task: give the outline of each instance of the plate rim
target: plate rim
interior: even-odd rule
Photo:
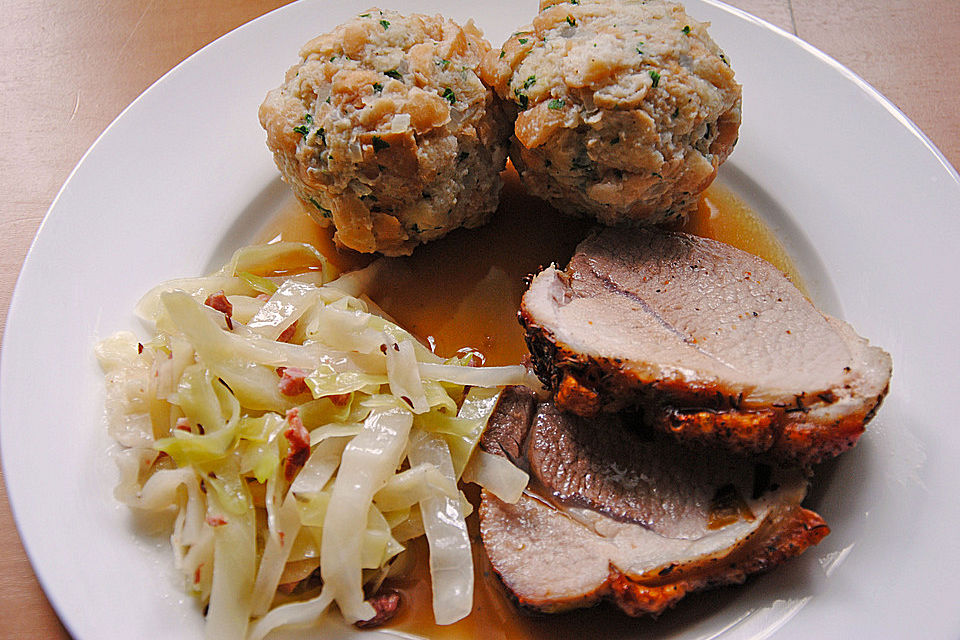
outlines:
[[[11,319],[17,317],[25,294],[22,284],[24,272],[34,259],[36,245],[57,214],[59,203],[90,155],[94,153],[131,110],[153,92],[160,91],[169,78],[176,74],[241,30],[254,29],[256,25],[290,9],[293,5],[312,4],[311,0],[302,0],[270,11],[220,36],[197,50],[158,78],[119,113],[84,152],[59,189],[43,217],[18,273],[8,308],[0,352],[0,397],[6,396],[6,381],[10,374],[8,367],[9,341],[17,323],[10,323]],[[718,0],[691,0],[695,3],[711,5],[740,19],[768,30],[803,50],[807,54],[838,72],[873,101],[880,105],[934,157],[947,176],[960,190],[960,174],[928,136],[897,106],[861,77],[831,56],[789,32],[767,21]],[[53,578],[39,567],[40,561],[35,558],[31,540],[24,532],[21,521],[22,495],[19,485],[22,479],[4,475],[8,499],[14,523],[33,572],[64,627],[70,632],[74,632],[70,614],[61,609],[62,603],[51,592],[50,582]],[[9,468],[10,452],[8,428],[0,428],[0,468]],[[6,402],[0,409],[0,416],[7,416]]]

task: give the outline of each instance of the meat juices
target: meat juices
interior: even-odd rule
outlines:
[[[541,402],[526,388],[506,389],[481,443],[488,452],[505,456],[530,469],[533,491],[511,506],[485,492],[480,506],[481,534],[491,564],[520,605],[546,612],[558,612],[609,599],[630,615],[659,614],[689,592],[742,581],[799,554],[822,539],[830,530],[818,515],[799,506],[807,489],[805,474],[797,470],[778,470],[714,452],[688,452],[664,435],[632,428],[623,414],[590,419],[559,411],[551,402]]]
[[[534,278],[523,300],[520,315],[537,374],[553,392],[559,407],[586,416],[641,406],[647,423],[687,443],[708,445],[794,464],[809,464],[837,455],[854,444],[887,392],[892,366],[889,354],[858,336],[848,324],[820,313],[786,277],[767,262],[723,243],[686,234],[637,229],[606,229],[582,241],[565,272],[549,266]]]

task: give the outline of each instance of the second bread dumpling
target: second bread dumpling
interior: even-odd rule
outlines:
[[[509,126],[498,97],[479,79],[478,68],[490,45],[471,21],[462,27],[440,16],[404,15],[391,11],[372,9],[305,44],[300,61],[288,70],[284,83],[267,94],[259,115],[280,172],[313,217],[323,226],[335,225],[337,243],[358,251],[398,255],[410,254],[418,244],[439,238],[457,227],[476,227],[487,222],[498,204]]]
[[[741,90],[725,55],[707,33],[706,25],[688,16],[681,5],[672,2],[625,0],[565,2],[545,1],[531,25],[510,37],[500,51],[492,51],[483,63],[483,77],[507,102],[516,122],[510,155],[527,189],[565,212],[595,217],[604,224],[655,224],[681,217],[695,205],[699,194],[713,181],[718,166],[727,158],[737,140],[740,122]]]

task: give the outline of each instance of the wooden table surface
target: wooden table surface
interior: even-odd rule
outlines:
[[[6,313],[21,264],[46,210],[82,154],[122,109],[165,72],[204,45],[232,29],[285,3],[279,0],[5,0],[0,35],[0,139],[4,140],[0,181],[0,327],[5,326]],[[929,136],[955,167],[960,167],[960,7],[958,0],[735,0],[731,3],[795,34],[839,60],[888,97]],[[0,638],[70,638],[39,586],[19,540],[2,482],[0,482]]]

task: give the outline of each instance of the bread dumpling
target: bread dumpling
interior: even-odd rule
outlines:
[[[458,227],[478,227],[487,221],[498,204],[509,126],[497,95],[479,79],[480,62],[491,47],[471,21],[462,27],[440,16],[402,15],[393,11],[372,9],[305,44],[300,53],[300,61],[288,70],[283,84],[269,92],[258,113],[282,176],[320,225],[334,225],[337,244],[359,251],[398,255],[410,254],[418,244],[436,239]]]
[[[718,166],[728,157],[738,139],[742,91],[724,54],[707,33],[706,25],[688,16],[680,4],[659,0],[582,0],[578,2],[547,2],[531,24],[511,36],[500,50],[487,55],[482,75],[507,103],[515,124],[509,153],[526,189],[566,213],[594,217],[604,224],[654,224],[678,218],[695,206],[699,194],[714,180]]]

